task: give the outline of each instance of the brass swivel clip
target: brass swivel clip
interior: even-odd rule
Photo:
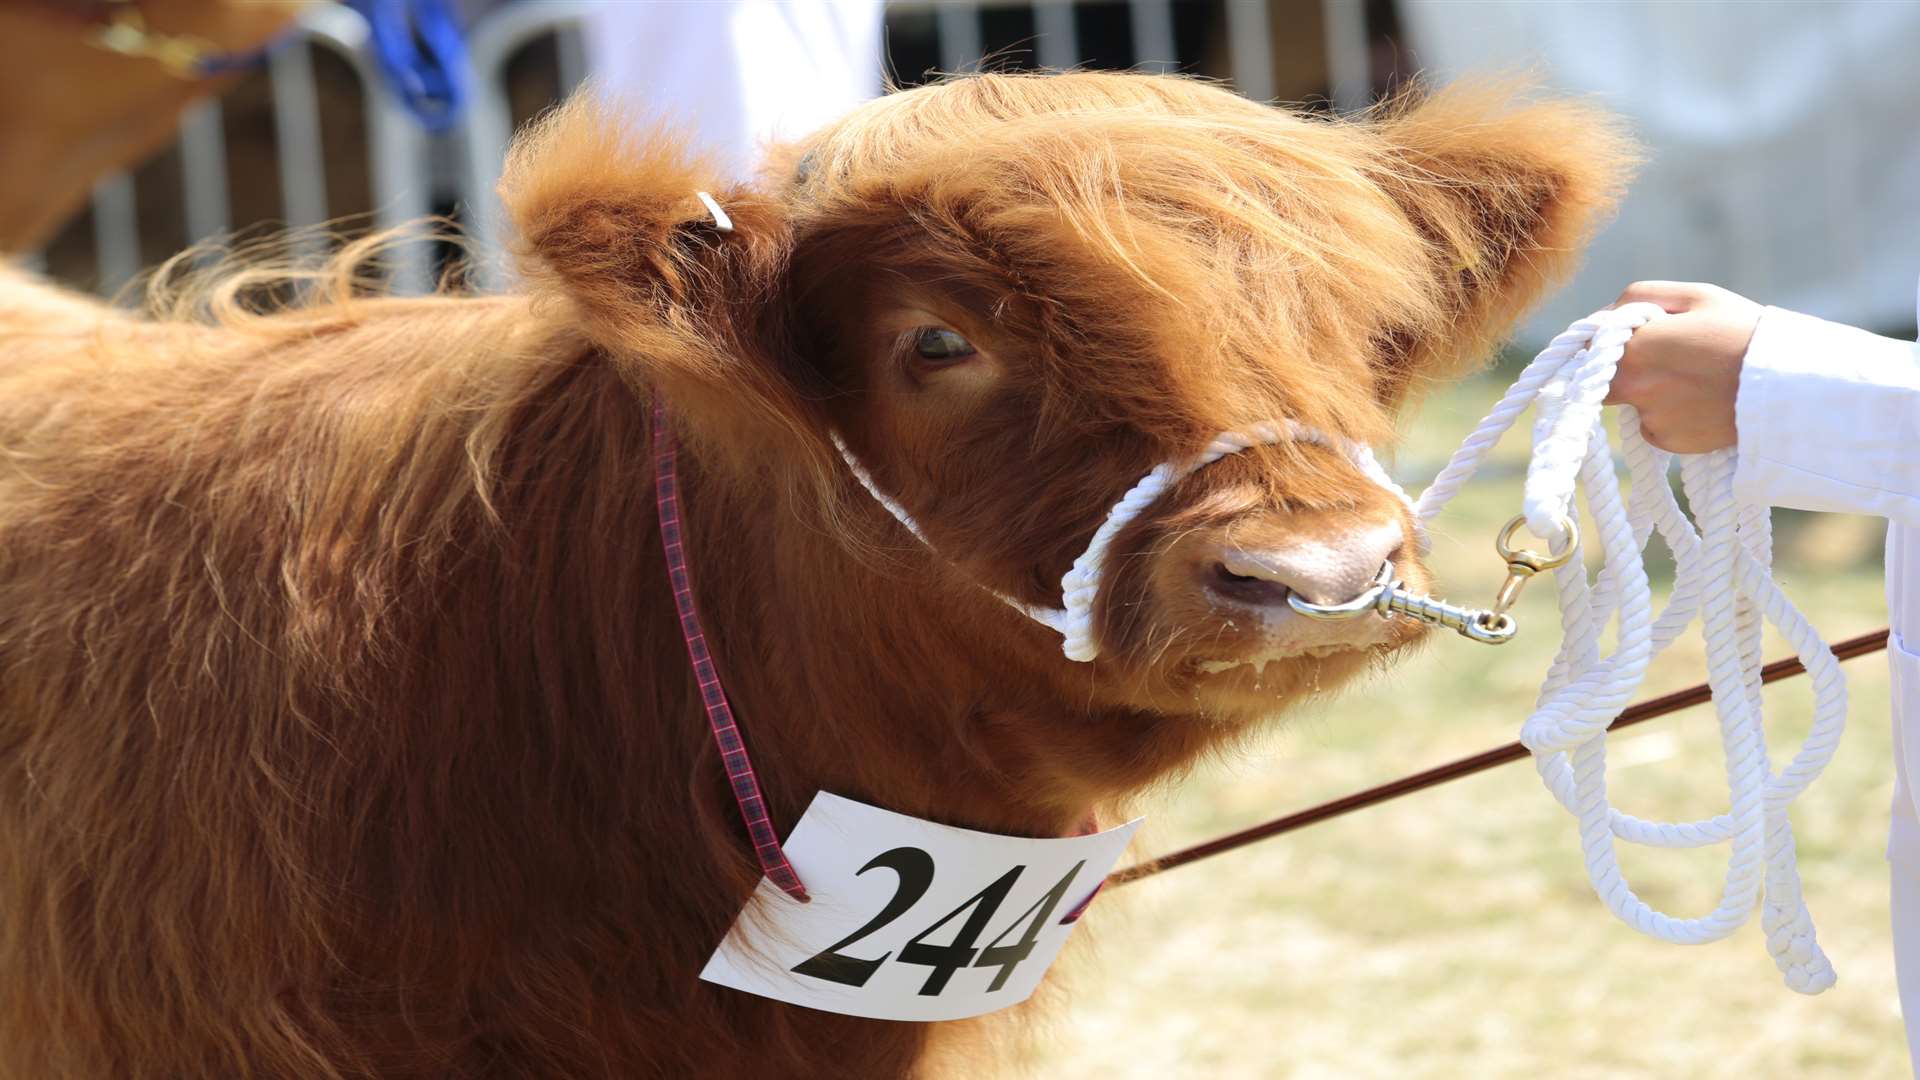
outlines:
[[[1540,572],[1561,566],[1570,560],[1578,542],[1577,526],[1570,520],[1562,519],[1569,535],[1564,552],[1551,556],[1525,549],[1515,550],[1510,545],[1525,517],[1516,517],[1504,527],[1496,540],[1496,550],[1507,564],[1508,574],[1491,609],[1471,609],[1413,592],[1395,577],[1392,562],[1384,562],[1370,587],[1350,600],[1335,604],[1315,604],[1290,591],[1286,600],[1292,611],[1317,620],[1342,620],[1374,613],[1384,618],[1402,615],[1428,624],[1448,627],[1468,639],[1487,644],[1503,644],[1517,634],[1518,624],[1508,612],[1528,579]]]
[[[1562,516],[1561,521],[1567,537],[1563,549],[1559,554],[1545,554],[1529,549],[1514,549],[1511,543],[1526,519],[1521,514],[1507,522],[1495,540],[1496,552],[1507,565],[1507,576],[1497,592],[1493,607],[1483,614],[1487,625],[1512,624],[1513,620],[1509,612],[1527,582],[1538,573],[1560,567],[1570,561],[1578,545],[1579,535],[1577,525],[1571,518]]]
[[[1490,612],[1464,607],[1411,591],[1395,578],[1393,564],[1384,562],[1372,585],[1354,598],[1338,604],[1321,605],[1304,600],[1297,594],[1289,593],[1287,601],[1292,610],[1310,618],[1327,621],[1349,619],[1373,613],[1385,618],[1404,616],[1429,624],[1447,627],[1472,640],[1488,644],[1501,644],[1512,637],[1518,627],[1511,618],[1503,615],[1489,622]]]

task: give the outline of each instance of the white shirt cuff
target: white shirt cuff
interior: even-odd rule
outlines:
[[[1734,495],[1744,502],[1811,510],[1864,513],[1920,525],[1920,359],[1915,345],[1771,306],[1763,313],[1744,359],[1736,405],[1738,437]]]

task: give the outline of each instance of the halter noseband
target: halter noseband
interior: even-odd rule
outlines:
[[[1210,463],[1255,446],[1292,442],[1312,443],[1342,452],[1363,475],[1394,495],[1411,510],[1413,501],[1380,465],[1368,446],[1289,420],[1259,422],[1243,432],[1222,432],[1201,453],[1181,462],[1164,462],[1151,470],[1116,503],[1061,582],[1063,608],[1030,605],[992,589],[987,590],[1020,613],[1063,636],[1062,652],[1070,661],[1091,662],[1100,654],[1093,613],[1109,548],[1119,533],[1175,484]],[[923,545],[934,548],[922,529],[899,502],[883,492],[837,432],[833,440],[843,458],[864,489]]]

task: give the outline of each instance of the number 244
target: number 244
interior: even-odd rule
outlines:
[[[1026,866],[1018,864],[900,948],[897,961],[933,968],[918,994],[931,997],[942,993],[953,973],[964,967],[1000,968],[987,991],[1001,990],[1016,966],[1031,955],[1043,927],[1086,862],[1077,863],[1045,894],[981,950],[974,945]],[[879,854],[859,870],[861,874],[878,867],[893,870],[899,879],[896,892],[879,913],[857,930],[790,970],[796,973],[855,987],[863,986],[892,953],[866,960],[839,952],[882,928],[912,908],[932,884],[935,867],[931,854],[921,849],[904,845]],[[949,945],[937,945],[924,940],[964,913],[968,914]],[[1001,943],[1019,927],[1024,927],[1021,938],[1010,944]]]

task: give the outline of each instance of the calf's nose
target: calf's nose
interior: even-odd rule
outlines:
[[[1398,520],[1386,520],[1364,528],[1347,530],[1327,538],[1290,537],[1282,541],[1244,545],[1226,539],[1198,554],[1204,587],[1212,594],[1229,601],[1249,606],[1285,608],[1290,592],[1313,604],[1335,604],[1350,600],[1373,585],[1382,563],[1395,554],[1405,541],[1402,526]]]

